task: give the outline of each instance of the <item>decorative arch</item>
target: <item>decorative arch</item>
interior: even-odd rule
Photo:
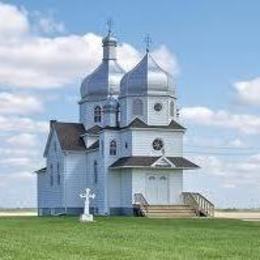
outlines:
[[[94,109],[94,122],[97,122],[95,123],[101,122],[102,116],[102,110],[100,106],[96,106]]]
[[[110,150],[109,151],[110,155],[116,155],[117,153],[117,144],[115,140],[112,140],[110,143]]]
[[[170,104],[170,116],[173,117],[174,117],[175,112],[175,108],[174,101],[171,101]]]
[[[142,116],[143,114],[143,101],[141,99],[137,98],[138,99],[134,99],[133,102],[133,115],[138,116]]]

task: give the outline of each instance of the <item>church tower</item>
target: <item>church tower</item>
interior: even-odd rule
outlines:
[[[149,125],[168,125],[172,120],[176,118],[176,105],[175,86],[171,75],[165,71],[158,65],[149,52],[148,48],[144,57],[132,70],[125,74],[121,81],[120,88],[120,95],[119,97],[121,110],[120,125],[122,127],[129,125],[137,117]]]
[[[118,97],[120,88],[120,81],[123,76],[125,72],[124,71],[117,62],[117,56],[116,52],[117,44],[117,39],[112,35],[111,30],[109,30],[107,36],[103,38],[102,42],[103,50],[103,59],[101,64],[89,75],[84,79],[81,85],[81,100],[79,101],[80,109],[80,122],[84,124],[85,128],[88,129],[95,125],[104,126],[104,114],[103,108],[106,103],[107,99],[111,96]]]

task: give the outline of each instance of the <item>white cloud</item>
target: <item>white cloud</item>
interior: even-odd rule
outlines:
[[[35,97],[33,96],[21,94],[14,94],[7,92],[0,92],[0,114],[10,114],[21,115],[25,115],[38,112],[42,112],[43,110],[43,105],[41,101]]]
[[[235,90],[236,89],[239,100],[246,104],[260,106],[260,77],[254,79],[253,80],[236,82],[234,85]]]
[[[37,143],[38,145],[38,140],[36,135],[34,134],[25,133],[22,133],[15,135],[11,137],[7,138],[6,142],[11,145],[17,148],[18,147],[22,147],[20,148],[27,147],[36,147]]]
[[[24,10],[19,9],[15,6],[14,5],[4,4],[0,2],[0,18],[1,16],[0,23],[0,41],[8,41],[16,39],[18,37],[22,37],[26,35],[29,31],[29,24],[26,13]]]
[[[221,177],[222,183],[223,181],[223,186],[227,185],[231,185],[234,187],[239,185],[250,184],[250,185],[255,184],[260,184],[260,154],[257,154],[249,156],[240,158],[239,159],[231,158],[231,160],[228,160],[224,157],[220,159],[219,157],[215,156],[199,155],[192,158],[196,163],[201,166],[201,171],[207,175],[213,175]]]
[[[249,134],[260,134],[260,117],[252,115],[246,114],[233,114],[229,112],[224,110],[214,111],[206,107],[187,107],[180,110],[184,120],[195,123],[200,125],[211,126],[215,126],[223,128],[235,129],[244,133]]]
[[[60,87],[81,78],[92,71],[98,64],[101,60],[102,54],[101,41],[101,37],[92,33],[88,33],[82,36],[78,35],[71,35],[55,37],[50,38],[33,35],[32,30],[33,26],[30,22],[27,13],[18,9],[14,6],[1,4],[0,9],[11,9],[14,17],[15,24],[13,26],[14,28],[11,39],[15,35],[15,41],[10,44],[8,37],[0,38],[0,84],[19,87],[49,88]],[[140,53],[130,45],[124,43],[118,47],[118,54],[121,64],[128,69],[135,66],[140,57]],[[177,69],[177,65],[175,57],[163,46],[153,52],[161,66],[175,73]],[[42,22],[42,27],[46,27],[45,30],[56,30],[59,28],[52,28],[62,25],[56,25],[47,19]],[[7,32],[11,31],[7,22],[3,22],[0,26],[0,35],[2,30]]]
[[[14,117],[9,117],[1,116],[0,114],[0,131],[4,131],[6,132],[11,131],[15,132],[40,133],[47,133],[49,129],[49,123],[42,121],[37,121],[30,118],[24,117],[18,117],[12,116]]]

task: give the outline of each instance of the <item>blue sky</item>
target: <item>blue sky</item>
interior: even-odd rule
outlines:
[[[148,32],[152,38],[152,53],[160,65],[169,70],[175,76],[183,123],[188,127],[185,143],[186,156],[198,162],[202,167],[201,171],[186,173],[185,178],[185,189],[203,192],[220,207],[260,207],[260,155],[260,51],[260,36],[258,32],[260,3],[256,1],[153,1],[51,1],[19,0],[0,2],[0,143],[0,174],[2,178],[0,185],[0,206],[35,206],[35,178],[31,173],[34,169],[43,165],[42,154],[48,127],[48,120],[54,118],[66,121],[77,121],[80,80],[98,64],[101,56],[100,38],[106,33],[106,19],[111,16],[114,21],[114,30],[120,42],[119,53],[121,63],[128,69],[136,64],[144,51],[144,37]]]

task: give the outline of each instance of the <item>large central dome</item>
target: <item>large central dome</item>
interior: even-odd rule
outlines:
[[[173,80],[172,76],[161,68],[152,57],[148,51],[143,58],[132,70],[125,74],[121,81],[120,86],[120,97],[132,95],[157,94],[163,94],[174,95],[174,91],[175,89]]]
[[[106,97],[110,95],[118,95],[120,91],[120,81],[125,72],[116,61],[116,52],[117,42],[116,38],[112,37],[111,32],[109,32],[107,36],[103,38],[102,42],[103,44],[103,60],[101,64],[89,75],[83,80],[81,87],[81,97],[84,98],[92,98],[92,97],[101,99]]]

